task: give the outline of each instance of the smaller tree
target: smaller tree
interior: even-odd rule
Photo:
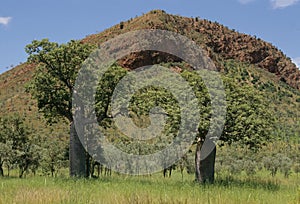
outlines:
[[[53,132],[52,131],[51,135],[47,135],[42,142],[41,149],[41,165],[43,173],[44,174],[48,175],[49,173],[53,178],[57,172],[60,168],[64,167],[64,163],[65,164],[67,159],[66,157],[67,145],[66,141],[64,141],[57,135]]]
[[[9,143],[7,135],[7,119],[5,118],[0,118],[0,176],[4,176],[4,168],[3,170],[4,163],[8,161],[9,160],[9,156],[8,154],[10,147],[9,148]]]
[[[291,173],[292,165],[293,164],[292,160],[288,157],[284,155],[276,155],[281,157],[279,158],[280,162],[280,168],[279,168],[281,173],[283,173],[285,178],[288,178]]]
[[[277,157],[275,156],[268,156],[263,158],[263,164],[266,170],[270,171],[270,173],[272,176],[273,178],[277,173],[277,172],[280,167],[280,163]]]
[[[0,142],[0,176],[4,177],[2,176],[4,176],[4,171],[3,167],[5,162],[7,162],[9,158],[8,156],[9,148],[8,144],[4,143],[5,142]]]
[[[33,147],[33,143],[31,142],[30,137],[31,132],[24,122],[24,119],[17,115],[13,115],[15,116],[10,116],[0,119],[0,125],[1,129],[0,140],[1,149],[0,154],[1,165],[0,172],[3,176],[3,163],[6,162],[8,166],[8,172],[10,168],[10,164],[16,164],[19,168],[19,177],[21,178],[27,170],[29,170],[30,166],[38,163],[38,157],[34,156],[39,153],[35,151]]]
[[[300,172],[300,163],[295,163],[293,167],[294,172],[297,174],[297,177]]]

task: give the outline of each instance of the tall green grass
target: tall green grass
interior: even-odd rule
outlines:
[[[103,177],[99,179],[74,179],[63,177],[56,178],[44,177],[29,177],[24,179],[12,178],[0,178],[0,204],[15,203],[19,204],[34,203],[111,203],[115,204],[122,203],[201,203],[237,204],[243,203],[268,203],[272,204],[281,203],[279,204],[288,203],[296,204],[300,203],[300,180],[296,175],[292,175],[288,180],[280,176],[273,178],[267,176],[247,177],[227,177],[229,176],[218,177],[215,184],[211,185],[200,185],[193,182],[193,175],[185,175],[182,180],[180,173],[176,172],[171,178],[163,178],[161,174],[157,174],[150,176],[142,176],[136,177],[120,175],[114,175],[111,177]]]

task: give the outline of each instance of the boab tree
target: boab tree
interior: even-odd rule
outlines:
[[[224,128],[218,143],[222,145],[224,143],[230,144],[238,141],[246,147],[256,152],[260,147],[268,142],[272,137],[272,131],[274,127],[274,119],[268,108],[268,104],[260,92],[247,85],[239,85],[232,78],[223,77],[225,87],[227,108],[226,120]],[[195,159],[196,169],[196,180],[201,183],[207,182],[212,183],[214,182],[214,171],[216,152],[216,145],[205,159],[201,159],[201,152],[202,146],[207,138],[205,138],[205,132],[207,131],[207,127],[199,125],[199,138],[197,139],[197,143]],[[210,118],[207,116],[206,120]]]
[[[70,166],[70,176],[89,176],[89,169],[87,164],[88,156],[77,135],[73,120],[72,111],[72,98],[73,90],[77,74],[83,62],[90,54],[93,49],[93,46],[77,41],[72,40],[66,44],[59,45],[58,43],[50,42],[47,38],[40,41],[35,40],[30,44],[26,46],[25,50],[29,54],[28,61],[37,65],[33,79],[27,88],[27,90],[37,102],[39,111],[42,112],[49,123],[53,123],[64,120],[68,121],[70,125],[70,146],[69,150]]]

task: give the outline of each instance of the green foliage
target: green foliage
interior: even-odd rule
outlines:
[[[271,134],[278,138],[288,142],[292,140],[298,141],[299,137],[300,127],[298,123],[299,111],[299,104],[296,100],[299,98],[300,94],[299,90],[293,88],[282,82],[277,79],[275,75],[267,72],[252,65],[234,61],[235,60],[224,60],[225,74],[226,76],[231,78],[236,82],[238,86],[248,85],[254,88],[259,95],[263,97],[264,102],[267,106],[268,112],[271,113],[274,120],[274,126]],[[242,80],[241,77],[245,71],[249,73],[250,77]],[[252,80],[255,80],[255,84],[252,83]]]
[[[300,163],[295,163],[293,167],[294,172],[297,174],[299,174],[300,172]]]
[[[274,126],[274,119],[270,111],[269,111],[267,103],[260,93],[251,87],[246,85],[241,86],[236,84],[228,79],[224,78],[227,100],[227,115],[225,127],[222,135],[221,140],[226,141],[230,144],[236,141],[241,141],[251,149],[256,149],[263,145],[272,138],[272,129]]]
[[[124,69],[120,67],[115,64],[113,64],[103,76],[97,88],[97,90],[95,98],[96,104],[95,103],[95,108],[97,116],[102,123],[106,121],[107,121],[107,119],[111,117],[110,115],[110,111],[111,97],[116,86],[121,79],[126,75],[127,71]]]
[[[282,173],[283,173],[285,177],[288,177],[290,175],[291,171],[292,164],[292,160],[288,157],[283,154],[282,154],[279,153],[274,155],[265,157],[263,159],[264,167],[268,170],[269,170],[272,176],[274,177],[276,174],[279,169]]]
[[[72,97],[73,89],[78,72],[81,67],[83,61],[88,57],[92,50],[93,46],[72,40],[66,44],[59,45],[53,42],[49,42],[46,38],[40,41],[35,40],[30,44],[26,46],[26,52],[29,54],[28,61],[37,64],[37,69],[31,82],[27,87],[27,91],[37,100],[39,109],[44,115],[46,119],[50,122],[56,121],[59,118],[65,118],[72,122],[72,115],[71,111],[72,107]]]
[[[228,174],[234,177],[238,175],[243,175],[244,172],[248,176],[257,176],[261,172],[265,171],[273,177],[278,176],[279,172],[286,178],[294,174],[299,174],[299,164],[298,166],[299,158],[296,152],[297,152],[299,148],[299,144],[289,144],[290,148],[288,151],[286,144],[279,141],[275,141],[271,143],[268,143],[260,149],[256,151],[249,150],[242,144],[238,142],[231,145],[225,145],[219,148],[216,164],[216,169],[217,175],[221,175]]]
[[[19,169],[19,177],[22,177],[25,172],[31,168],[34,170],[34,166],[37,166],[39,155],[38,157],[37,152],[36,145],[32,141],[30,137],[31,133],[28,127],[24,125],[24,119],[16,115],[12,117],[0,118],[0,146],[2,147],[0,153],[0,161],[2,172],[3,172],[2,166],[5,162],[8,168],[8,172],[12,167],[13,165],[17,165]]]
[[[221,138],[224,142],[230,143],[241,140],[250,148],[256,149],[271,138],[271,131],[274,125],[274,121],[269,110],[266,102],[259,92],[247,85],[239,86],[235,82],[228,78],[224,77],[225,89],[226,89],[228,110],[226,123],[224,133]],[[173,124],[166,127],[170,131],[166,134],[171,134],[175,135],[178,128],[179,120],[179,107],[175,105],[178,103],[172,99],[172,95],[165,90],[159,89],[152,87],[141,89],[131,100],[132,102],[130,107],[132,119],[141,126],[147,126],[147,117],[151,108],[158,106],[162,107],[168,114],[169,120]],[[96,97],[97,104],[96,104],[98,116],[103,120],[104,118],[109,119],[110,99],[115,88],[119,81],[126,73],[122,68],[114,65],[103,77],[98,89]],[[192,86],[198,100],[199,108],[201,116],[201,120],[199,127],[200,136],[205,136],[210,124],[211,109],[210,104],[210,99],[206,88],[200,77],[196,73],[186,70],[180,75]]]
[[[68,158],[66,158],[67,147],[64,145],[66,145],[62,138],[53,130],[51,130],[53,131],[42,140],[44,141],[40,141],[40,150],[41,148],[40,155],[41,153],[40,164],[41,168],[44,175],[48,175],[55,176],[60,169],[67,167],[67,162]]]
[[[126,74],[126,70],[121,67],[114,64],[103,76],[97,89],[96,100],[96,111],[100,124],[105,128],[103,131],[108,139],[117,147],[123,151],[128,153],[144,155],[156,152],[172,142],[172,140],[176,135],[180,121],[180,110],[177,102],[170,92],[165,89],[152,86],[145,87],[137,91],[129,101],[129,116],[138,128],[147,128],[150,124],[149,111],[158,106],[163,109],[165,114],[167,115],[166,124],[161,135],[146,141],[131,139],[118,130],[111,118],[112,114],[111,109],[111,98],[116,86]],[[131,166],[126,167],[130,172]],[[119,87],[120,90],[125,87]],[[124,114],[123,112],[116,114]],[[153,130],[154,133],[157,130]]]
[[[264,157],[263,160],[264,167],[269,171],[270,171],[270,174],[274,177],[276,174],[280,166],[280,162],[278,157],[276,157],[281,155],[273,155],[275,156]]]
[[[210,106],[211,100],[208,91],[203,81],[199,76],[197,73],[186,70],[184,70],[181,75],[189,84],[192,87],[196,97],[197,97],[198,103],[198,107],[195,107],[199,110],[200,114],[201,122],[200,120],[198,129],[199,133],[198,137],[199,137],[204,140],[207,133],[210,125],[211,113],[211,104]],[[197,139],[196,137],[195,140]]]

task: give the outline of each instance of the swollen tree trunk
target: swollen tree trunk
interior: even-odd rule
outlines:
[[[195,167],[196,167],[195,171],[196,181],[200,183],[212,183],[214,182],[215,162],[216,152],[216,148],[215,144],[211,141],[207,142],[208,143],[203,143],[203,141],[198,141],[197,144],[195,156]]]
[[[74,122],[71,122],[70,129],[70,145],[69,150],[70,170],[70,176],[75,177],[87,177],[86,156],[86,152],[83,145],[80,140],[76,131],[75,127]]]
[[[3,163],[0,158],[0,176],[3,177],[4,175],[3,167]]]

